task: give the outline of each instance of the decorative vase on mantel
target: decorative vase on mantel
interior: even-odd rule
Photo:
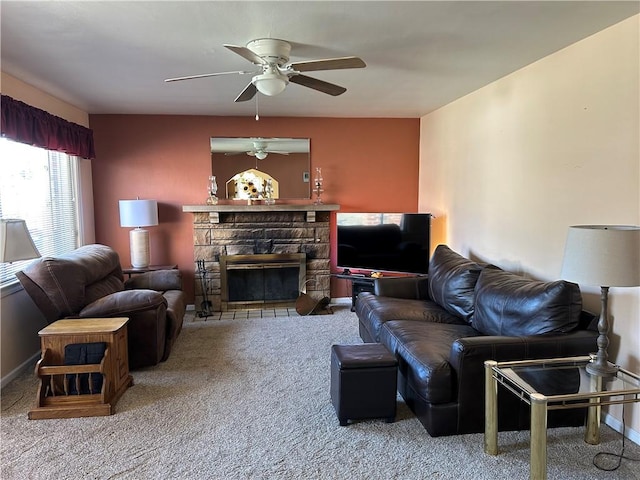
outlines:
[[[206,201],[207,205],[217,205],[218,203],[217,190],[218,188],[216,180],[216,176],[209,176],[208,189],[208,197]]]
[[[314,182],[314,191],[316,198],[314,204],[318,205],[323,203],[321,197],[323,190],[323,179],[322,174],[321,167],[316,167],[316,172]]]

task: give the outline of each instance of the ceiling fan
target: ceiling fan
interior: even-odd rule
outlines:
[[[256,71],[239,71],[221,72],[186,76],[166,79],[165,82],[170,82],[232,74],[253,74],[252,80],[236,98],[234,102],[241,102],[250,100],[259,92],[268,96],[274,96],[284,91],[289,81],[333,96],[338,96],[345,92],[346,88],[305,75],[300,72],[327,70],[362,68],[366,66],[364,60],[353,56],[288,63],[292,45],[283,40],[267,38],[251,40],[246,47],[224,44],[226,48],[261,68]]]
[[[282,150],[277,150],[271,149],[266,141],[262,139],[256,139],[253,143],[253,148],[249,150],[245,151],[233,152],[226,152],[225,155],[232,155],[245,154],[251,156],[255,156],[257,159],[262,160],[266,158],[270,153],[274,154],[289,155],[290,152]]]

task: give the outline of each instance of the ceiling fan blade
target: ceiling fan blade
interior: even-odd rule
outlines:
[[[265,151],[268,153],[273,154],[288,155],[291,153],[286,151],[281,151],[266,149]]]
[[[178,77],[163,80],[166,82],[170,82],[202,78],[217,76],[233,74],[255,74],[255,72],[243,71],[231,71],[227,72],[220,72],[203,74]]]
[[[342,94],[342,93],[346,92],[346,88],[333,84],[314,78],[298,74],[300,75],[294,75],[290,77],[289,81],[295,83],[299,84],[306,87],[314,89],[333,96],[337,96]]]
[[[268,64],[268,62],[246,47],[242,46],[238,46],[226,44],[223,44],[226,48],[241,56],[247,60],[255,64],[260,65]]]
[[[306,61],[291,63],[290,65],[294,70],[302,72],[310,71],[343,69],[362,68],[366,66],[365,62],[358,57],[351,56],[346,57]]]
[[[238,95],[234,101],[235,102],[241,102],[250,100],[256,95],[257,91],[257,89],[253,83],[249,83],[242,92]]]

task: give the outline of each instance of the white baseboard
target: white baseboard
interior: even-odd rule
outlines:
[[[14,369],[8,374],[0,380],[0,389],[4,388],[7,385],[13,380],[24,372],[25,370],[34,368],[35,364],[39,359],[41,355],[41,351],[37,351],[34,355],[24,362],[19,366]]]
[[[619,433],[622,433],[623,427],[622,421],[618,419],[607,413],[603,413],[603,422]],[[640,433],[634,430],[627,426],[625,426],[625,430],[624,434],[627,439],[640,446]]]

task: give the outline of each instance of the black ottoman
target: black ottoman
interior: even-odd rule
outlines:
[[[397,360],[383,345],[375,343],[367,343],[352,345],[333,345],[331,356],[331,387],[330,391],[332,403],[335,408],[341,426],[346,426],[348,420],[379,418],[383,418],[389,423],[395,420],[396,410]]]

